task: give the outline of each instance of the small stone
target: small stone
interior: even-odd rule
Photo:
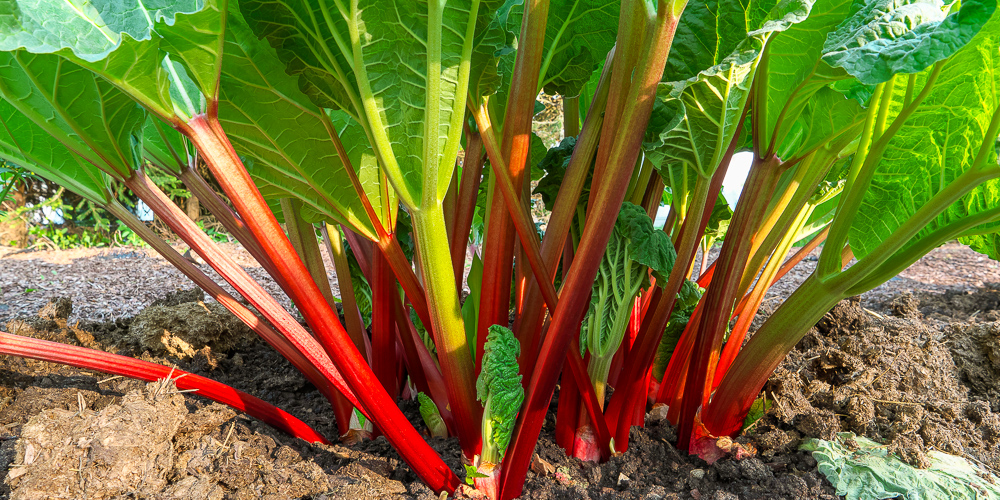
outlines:
[[[694,479],[697,479],[699,480],[705,477],[706,471],[702,469],[694,469],[690,472],[690,476]]]
[[[669,407],[666,405],[660,404],[656,404],[649,413],[649,418],[654,421],[661,421],[667,418]]]
[[[698,489],[694,489],[690,491],[690,493],[691,497],[695,500],[700,500],[702,496],[699,490]]]
[[[617,480],[617,484],[619,488],[627,489],[630,484],[630,479],[626,474],[620,473]]]
[[[554,466],[545,460],[541,458],[538,454],[534,454],[530,467],[533,472],[539,476],[546,476],[553,473],[555,470]]]

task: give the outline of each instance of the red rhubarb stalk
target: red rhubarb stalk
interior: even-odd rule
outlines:
[[[753,235],[766,214],[767,206],[782,171],[780,160],[773,156],[766,159],[758,160],[752,168],[742,194],[743,201],[738,205],[733,217],[731,234],[727,234],[719,259],[721,275],[717,273],[703,300],[705,304],[703,314],[699,323],[691,362],[686,380],[678,424],[678,448],[688,449],[694,432],[696,412],[708,401],[726,327],[730,317],[744,268],[740,263],[744,263],[749,254]]]
[[[626,71],[635,78],[629,86],[627,105],[619,122],[624,130],[635,132],[614,137],[606,145],[611,151],[608,157],[607,176],[595,177],[589,212],[592,218],[585,226],[574,264],[563,287],[563,296],[555,310],[527,388],[525,402],[503,465],[501,499],[508,500],[520,495],[525,475],[568,347],[586,311],[587,299],[610,236],[639,152],[642,136],[650,116],[656,91],[679,18],[686,2],[668,3],[661,1],[658,6],[656,21],[651,23],[643,3],[641,17],[633,19],[627,3],[623,3],[619,34],[638,28],[644,30],[648,23],[652,24],[646,46],[636,68],[615,64],[615,71]]]
[[[536,284],[539,284],[544,301],[550,310],[555,310],[558,303],[557,294],[551,279],[552,273],[543,265],[534,226],[530,221],[530,217],[516,198],[513,184],[500,157],[488,116],[477,113],[477,121],[483,142],[492,164],[507,208],[515,227],[524,254],[529,263]],[[584,404],[592,421],[602,429],[596,431],[602,450],[600,455],[608,457],[607,444],[610,437],[600,409],[602,405],[594,390],[580,354],[579,340],[577,335],[567,355],[570,361],[571,374],[575,378],[584,399]]]
[[[399,296],[395,278],[386,259],[381,251],[373,252],[372,306],[372,369],[378,379],[389,395],[395,399],[398,395],[400,387],[396,378],[396,369],[399,364],[396,356],[395,341],[396,340],[393,302],[399,302]]]
[[[520,189],[528,178],[525,174],[525,164],[528,156],[535,100],[538,90],[539,73],[542,61],[549,5],[549,0],[529,0],[524,3],[522,23],[514,69],[502,127],[501,154],[515,189],[516,198],[520,198]],[[479,373],[485,340],[490,326],[496,324],[508,326],[515,236],[515,232],[502,196],[493,195],[489,213],[489,219],[483,256],[483,278],[477,327],[477,344],[475,366],[475,373]],[[471,106],[480,108],[478,101]],[[480,134],[485,133],[480,123]],[[493,172],[499,170],[494,163]]]
[[[406,419],[393,400],[381,387],[376,377],[352,342],[335,314],[326,303],[302,262],[297,258],[291,245],[216,120],[200,115],[193,118],[183,126],[182,132],[189,137],[199,150],[242,218],[286,281],[293,285],[290,296],[317,335],[318,340],[361,403],[360,407],[367,417],[377,424],[401,456],[434,491],[452,491],[460,484],[457,476],[453,473]]]
[[[469,235],[475,211],[475,207],[482,178],[482,172],[485,156],[480,135],[472,131],[467,124],[465,128],[466,138],[466,146],[455,218],[450,245],[456,280],[456,286],[460,288],[464,275],[464,269],[469,239]]]
[[[568,275],[574,252],[570,231],[585,181],[598,147],[608,93],[608,82],[613,64],[615,50],[613,48],[607,56],[604,70],[598,83],[597,89],[561,184],[542,242],[540,250],[545,267],[550,271],[549,282],[554,279],[560,255],[563,259],[563,279]],[[531,368],[535,366],[544,318],[544,309],[538,284],[530,280],[525,295],[525,307],[515,321],[514,330],[522,346],[522,354],[519,362],[523,375],[529,377]]]
[[[317,369],[315,365],[283,336],[275,331],[229,294],[220,286],[177,252],[127,210],[115,201],[104,208],[131,229],[168,261],[259,335],[289,361],[334,405],[343,404],[340,399],[344,397],[324,375]],[[342,422],[338,417],[338,430],[342,436],[349,431],[349,419]],[[328,358],[324,356],[323,362],[331,371],[336,370]],[[350,400],[357,401],[352,394]]]

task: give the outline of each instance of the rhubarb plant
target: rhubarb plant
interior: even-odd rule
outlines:
[[[140,2],[117,4],[14,1],[0,15],[0,158],[70,189],[112,213],[287,358],[331,403],[341,440],[366,439],[367,429],[384,435],[415,472],[435,491],[454,491],[462,483],[398,409],[398,398],[419,397],[430,434],[456,436],[473,483],[493,498],[517,498],[556,386],[561,387],[555,441],[583,459],[600,460],[627,449],[630,426],[641,425],[649,403],[666,405],[683,448],[711,459],[721,454],[713,439],[738,433],[754,399],[781,358],[836,301],[881,284],[941,243],[955,237],[994,258],[1000,257],[997,143],[1000,132],[1000,20],[994,0],[944,4],[937,0],[721,0],[711,5],[683,0],[448,0],[313,0],[283,4],[258,0],[165,0],[153,8]],[[149,180],[150,167],[180,178],[291,298],[307,327],[282,308]],[[148,379],[164,371],[140,362],[3,334],[0,351]],[[258,312],[258,316],[150,231],[113,197],[120,184],[139,197]],[[191,387],[308,440],[326,440],[287,414],[205,379],[185,376]],[[750,326],[771,284],[822,244],[817,270],[750,338]],[[530,129],[537,95],[543,89],[563,96],[565,140],[545,154]],[[754,161],[734,213],[719,194],[734,153],[752,151]],[[535,188],[550,214],[542,235],[529,212],[533,170],[546,172]],[[695,255],[723,241],[716,262],[695,267]],[[661,228],[650,222],[669,188],[670,214]],[[226,196],[217,195],[194,167],[204,161]],[[324,268],[317,228],[335,266]],[[336,273],[342,297],[333,297],[328,272]],[[809,242],[787,260],[787,253],[804,237]]]

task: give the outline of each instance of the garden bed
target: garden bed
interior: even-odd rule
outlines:
[[[836,432],[849,431],[878,441],[914,465],[926,465],[926,452],[933,449],[961,455],[996,472],[1000,467],[1000,294],[990,282],[1000,280],[995,263],[956,245],[939,249],[886,285],[855,300],[842,302],[801,341],[764,388],[770,410],[737,441],[755,449],[757,455],[739,460],[724,458],[711,465],[674,449],[675,430],[654,411],[647,415],[646,429],[632,429],[630,450],[600,465],[567,458],[553,442],[551,416],[544,427],[522,498],[665,499],[837,498],[834,489],[817,470],[815,459],[796,448],[804,437],[832,438]],[[305,444],[232,410],[173,389],[42,362],[6,357],[0,361],[0,474],[6,474],[0,492],[9,498],[112,498],[125,495],[142,498],[439,498],[423,485],[381,437],[352,447]],[[90,255],[40,268],[39,261],[56,260],[56,253],[40,252],[0,258],[4,331],[115,352],[170,365],[224,382],[284,408],[327,437],[337,433],[328,402],[277,354],[196,294],[174,294],[162,300],[169,288],[150,289],[145,297],[162,298],[136,319],[132,303],[115,302],[116,292],[127,296],[139,277],[125,273],[110,291],[88,291],[85,281],[63,280],[63,287],[40,287],[38,295],[12,292],[10,283],[32,283],[41,268],[63,277],[73,276],[77,265],[95,280],[110,280],[128,259],[154,259],[138,253],[110,259]],[[430,440],[457,474],[462,471],[457,440]],[[183,339],[183,326],[195,324],[198,332],[215,331],[220,338]],[[418,428],[423,428],[415,403],[403,401],[404,412]],[[30,311],[40,296],[47,300],[64,295],[74,299],[51,302],[38,313]],[[109,311],[114,321],[94,321],[93,310]],[[159,328],[177,335],[139,335]],[[776,285],[775,305],[785,287]],[[99,304],[80,303],[93,295]]]

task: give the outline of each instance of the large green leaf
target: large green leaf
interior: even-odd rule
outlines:
[[[850,433],[838,433],[834,440],[808,439],[803,442],[800,449],[811,452],[818,463],[818,468],[836,489],[837,495],[844,495],[847,500],[862,500],[892,498],[902,498],[906,500],[939,499],[971,500],[1000,498],[1000,488],[996,483],[997,478],[961,457],[933,450],[926,453],[931,465],[925,469],[918,469],[905,463],[889,452],[885,445]]]
[[[101,60],[118,47],[125,35],[134,40],[149,40],[153,35],[154,23],[174,24],[176,14],[195,12],[202,7],[203,2],[199,0],[156,0],[144,2],[137,0],[97,0],[88,2],[51,0],[4,0],[3,12],[0,16],[0,51],[9,51],[22,48],[35,53],[48,53],[68,48],[79,58],[89,61]]]
[[[458,150],[467,89],[468,67],[463,65],[471,56],[474,30],[478,21],[471,10],[479,5],[471,0],[451,2],[446,6],[412,0],[381,1],[363,0],[350,4],[350,11],[326,8],[321,1],[284,3],[256,0],[243,2],[243,12],[255,33],[268,39],[290,72],[299,78],[299,87],[318,105],[345,109],[365,121],[383,168],[404,202],[411,207],[442,199],[448,188]]]
[[[780,157],[788,160],[801,157],[821,146],[842,147],[845,140],[858,137],[866,115],[865,110],[857,101],[848,98],[833,89],[823,86],[812,92],[808,101],[802,103],[800,109],[794,109],[799,115],[781,138],[781,143],[777,150]]]
[[[103,0],[89,3],[42,0],[35,2],[7,0],[14,4],[11,16],[0,16],[0,50],[23,49],[33,53],[51,53],[55,52],[94,71],[164,118],[176,118],[176,111],[182,111],[182,116],[191,114],[189,110],[175,107],[170,97],[171,74],[161,63],[168,52],[175,60],[184,63],[188,72],[206,96],[214,96],[217,90],[218,69],[221,63],[221,37],[225,22],[226,0],[156,0],[152,2]]]
[[[969,42],[990,18],[996,8],[996,0],[965,0],[957,12],[948,12],[951,7],[938,0],[857,0],[852,7],[852,15],[830,34],[824,47],[824,60],[831,65],[844,68],[863,83],[871,85],[886,81],[893,75],[899,73],[913,74],[921,71],[936,62],[947,58]]]
[[[304,203],[303,215],[310,223],[320,220],[337,221],[372,239],[378,237],[347,174],[327,128],[333,122],[299,88],[295,77],[287,75],[273,48],[253,35],[236,11],[230,14],[220,96],[219,118],[238,153],[252,161],[245,162],[264,196],[270,198],[295,197]],[[382,206],[382,192],[387,191],[372,176],[378,177],[376,163],[363,131],[356,125],[347,128],[342,138],[373,207],[380,210]]]
[[[933,88],[924,102],[891,140],[850,230],[850,246],[858,258],[863,257],[892,235],[897,228],[933,197],[971,167],[983,141],[992,116],[1000,104],[1000,16],[995,16],[968,45],[946,62]],[[978,187],[943,212],[914,239],[918,239],[933,230],[971,215],[1000,205],[1000,180],[994,179]],[[918,75],[916,88],[922,88],[927,78],[927,72]],[[997,158],[992,154],[987,163],[996,168]],[[896,101],[902,100],[902,92],[896,91]],[[996,137],[986,138],[991,145]]]
[[[550,2],[545,38],[545,55],[542,63],[540,85],[547,93],[568,96],[577,96],[598,66],[598,62],[603,62],[608,52],[615,44],[619,20],[620,0],[555,0]]]
[[[473,53],[470,73],[469,94],[474,97],[487,96],[496,92],[505,82],[509,83],[511,74],[505,74],[499,65],[501,56],[514,51],[517,27],[512,20],[511,12],[516,0],[509,0],[503,3],[492,0],[480,3],[480,12],[484,14],[478,16],[476,29],[473,41]]]
[[[668,109],[679,109],[680,124],[654,132],[653,139],[644,143],[647,156],[667,183],[670,176],[663,170],[670,164],[675,163],[688,166],[704,177],[710,177],[717,167],[728,144],[739,127],[743,108],[749,95],[753,77],[763,45],[757,40],[751,40],[741,49],[718,65],[713,67],[686,81],[660,84],[656,98],[663,101]]]
[[[851,0],[818,0],[814,5],[808,18],[773,37],[767,50],[766,99],[765,112],[757,128],[761,143],[766,149],[775,139],[780,146],[794,125],[798,116],[817,91],[832,81],[848,77],[847,73],[842,70],[835,70],[819,60],[827,34],[833,29],[848,15]]]
[[[682,15],[676,31],[662,81],[681,81],[696,77],[699,73],[719,64],[736,51],[749,32],[762,28],[772,9],[778,2],[774,0],[740,1],[731,0],[710,0],[703,2],[689,2]]]
[[[747,7],[726,4],[725,8],[745,12],[734,37],[744,34],[743,39],[736,44],[732,53],[724,56],[719,63],[686,80],[660,84],[657,98],[663,102],[664,117],[654,122],[664,128],[649,127],[644,147],[647,155],[665,180],[669,177],[662,171],[666,165],[676,162],[688,166],[704,177],[711,177],[735,133],[742,124],[740,120],[765,45],[774,34],[785,30],[806,19],[812,6],[811,0],[785,2],[775,5],[766,16],[758,15],[764,9],[765,3],[751,4]],[[691,68],[717,60],[721,50],[731,44],[727,41],[724,45],[703,46],[683,57]],[[667,118],[673,112],[683,117],[676,126]],[[713,23],[721,23],[720,19],[734,17],[730,15],[715,17],[707,15]],[[687,70],[677,67],[673,74],[684,74]],[[694,24],[693,32],[703,29]]]
[[[0,98],[0,158],[19,165],[66,188],[95,203],[104,204],[110,202],[111,198],[107,184],[107,176],[64,146],[48,132],[34,123],[9,103]]]
[[[54,54],[32,54],[22,51],[0,52],[0,96],[70,149],[95,165],[113,175],[129,177],[132,171],[140,165],[141,129],[146,120],[146,112],[127,96],[89,71]]]

